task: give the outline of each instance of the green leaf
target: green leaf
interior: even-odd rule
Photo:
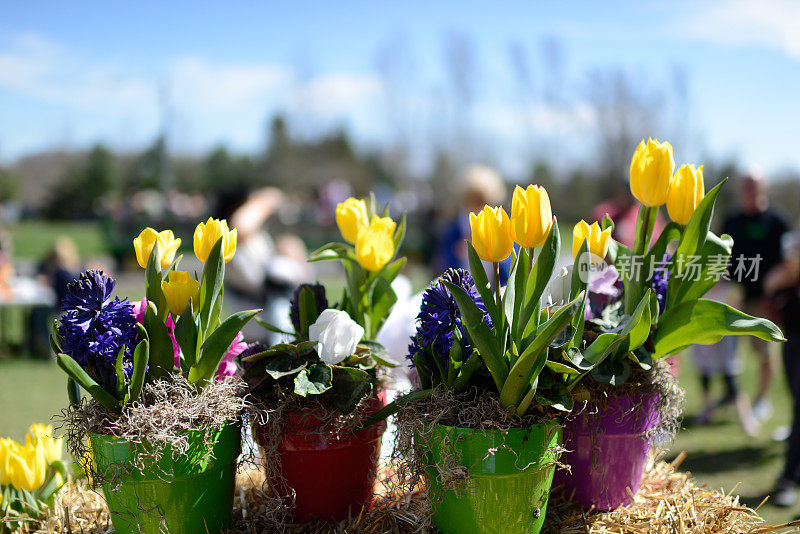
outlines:
[[[192,306],[191,302],[177,319],[175,325],[174,334],[183,356],[181,363],[182,372],[186,373],[195,363],[197,352],[198,335],[199,333],[198,328],[192,313]]]
[[[304,397],[310,394],[321,394],[329,390],[332,385],[332,372],[331,367],[323,363],[317,363],[306,369],[302,369],[295,378],[294,383],[294,392],[299,395]]]
[[[494,293],[491,287],[482,262],[470,241],[466,241],[470,271],[477,290],[481,297],[489,315],[494,325],[502,324],[500,317],[500,310],[498,310]]]
[[[536,401],[541,405],[550,406],[560,411],[567,412],[571,412],[574,406],[574,401],[571,393],[562,382],[553,380],[540,383],[536,390],[535,397]]]
[[[341,413],[351,413],[362,399],[372,391],[372,378],[370,374],[362,370],[351,367],[337,366],[333,366],[332,389],[331,387],[332,401],[332,407]]]
[[[649,208],[643,205],[639,209],[637,219],[634,249],[640,256],[644,256],[644,254],[648,249],[652,234],[659,211],[657,207]],[[647,225],[646,227],[649,231],[643,231],[643,225]]]
[[[459,373],[453,383],[453,389],[456,391],[460,391],[467,387],[473,375],[482,365],[483,361],[478,350],[474,350],[471,354],[459,369]]]
[[[495,336],[495,332],[490,330],[484,319],[484,315],[477,306],[471,297],[460,287],[449,282],[444,282],[457,304],[462,317],[462,324],[466,328],[469,339],[479,352],[494,381],[499,392],[508,377],[508,367],[503,357],[498,339]]]
[[[161,320],[165,321],[167,316],[168,310],[165,297],[161,287],[162,277],[162,273],[160,268],[161,252],[157,243],[153,247],[145,269],[145,293],[147,302],[154,305]]]
[[[523,350],[520,356],[509,372],[504,383],[498,387],[500,394],[500,405],[511,413],[516,413],[517,406],[524,396],[527,389],[544,366],[547,356],[546,350],[550,344],[562,330],[566,328],[581,305],[584,297],[583,291],[571,302],[557,310],[540,328],[532,343]]]
[[[119,403],[117,399],[98,384],[95,380],[91,378],[81,366],[71,357],[63,353],[57,354],[57,363],[62,370],[73,380],[77,383],[96,400],[108,410],[114,412],[119,412]]]
[[[370,322],[370,331],[366,333],[369,339],[375,339],[391,311],[397,300],[397,295],[389,282],[383,278],[378,278],[373,287],[370,297],[370,305],[367,311]]]
[[[127,379],[124,370],[124,359],[126,348],[125,344],[121,346],[115,361],[115,374],[116,382],[115,397],[118,399],[124,399],[127,393]]]
[[[560,235],[558,221],[554,218],[553,226],[539,253],[528,277],[524,295],[519,322],[522,328],[532,322],[536,322],[536,315],[539,311],[540,299],[552,276],[560,253]]]
[[[254,318],[255,322],[268,331],[271,332],[284,335],[291,336],[296,335],[292,332],[288,332],[272,324],[257,316]]]
[[[702,297],[719,282],[719,278],[724,274],[733,246],[733,239],[726,235],[718,237],[709,231],[702,249],[697,256],[696,264],[702,267],[690,277],[678,278],[670,278],[668,291],[672,293],[671,306],[687,301],[694,300]],[[687,270],[684,274],[689,274]]]
[[[401,217],[400,223],[398,225],[393,238],[394,243],[395,253],[397,253],[401,247],[405,237],[407,224],[407,218],[406,213],[403,213]]]
[[[577,375],[581,374],[580,370],[573,368],[559,362],[548,360],[544,364],[553,371],[557,373],[569,375]]]
[[[270,375],[273,379],[277,380],[283,377],[295,374],[306,368],[308,364],[304,359],[296,354],[288,353],[282,353],[267,361],[265,365],[265,372]]]
[[[300,330],[297,334],[307,338],[310,325],[314,324],[322,310],[317,310],[315,296],[309,287],[302,287],[299,296],[298,301],[300,325]]]
[[[200,349],[197,361],[190,369],[188,380],[192,384],[210,381],[214,377],[221,362],[236,336],[251,318],[258,314],[261,309],[237,312],[229,317],[212,332],[203,343]]]
[[[575,258],[573,265],[571,280],[571,286],[569,300],[573,300],[581,291],[585,291],[588,283],[582,279],[588,280],[592,266],[588,252],[588,242],[584,240]]]
[[[311,253],[308,261],[313,262],[336,259],[349,261],[357,263],[353,247],[343,243],[335,242],[324,245]]]
[[[221,252],[223,237],[219,238],[212,248],[205,262],[200,282],[199,303],[198,316],[200,327],[201,335],[205,336],[206,332],[210,329],[215,309],[218,305],[217,301],[221,299],[225,268],[224,258]]]
[[[615,386],[619,386],[625,383],[631,372],[631,367],[630,362],[626,359],[622,360],[610,359],[606,359],[602,364],[594,368],[591,372],[594,379],[601,383],[606,383]]]
[[[774,323],[766,319],[753,317],[720,302],[702,299],[682,303],[665,311],[661,317],[654,337],[655,349],[654,354],[656,358],[667,355],[687,346],[697,344],[714,344],[727,335],[750,335],[768,341],[786,341],[781,331]]]
[[[133,402],[138,400],[141,394],[148,366],[149,356],[149,340],[143,337],[134,351],[133,358],[133,374],[131,379],[130,392],[130,401]]]
[[[150,379],[155,380],[165,377],[174,372],[175,368],[174,347],[170,337],[168,328],[156,313],[156,308],[152,303],[148,302],[144,314],[144,324],[150,344],[149,349],[149,371],[148,375]]]
[[[433,393],[433,389],[428,388],[421,390],[413,391],[397,398],[396,400],[380,409],[362,421],[353,431],[353,433],[359,432],[395,414],[402,408],[412,402],[430,397]]]

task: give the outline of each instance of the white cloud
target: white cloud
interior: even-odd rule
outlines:
[[[680,9],[681,18],[678,24],[682,32],[692,37],[725,45],[752,45],[763,46],[780,50],[788,56],[800,61],[800,3],[795,0],[726,0],[712,2],[688,4],[688,11]]]
[[[151,139],[161,127],[159,107],[160,92],[165,89],[172,117],[170,132],[174,146],[180,149],[201,150],[218,143],[228,143],[239,149],[253,149],[263,142],[264,122],[270,114],[284,109],[316,125],[368,125],[375,117],[374,110],[382,91],[380,80],[372,74],[355,72],[326,72],[302,81],[293,67],[283,64],[264,62],[211,61],[200,56],[167,57],[161,65],[153,65],[145,72],[135,70],[123,62],[103,62],[36,34],[20,34],[4,49],[0,49],[0,96],[5,92],[31,102],[40,122],[61,129],[66,119],[68,130],[77,132],[71,142],[82,144],[100,139],[106,142],[131,147]],[[0,139],[16,153],[42,148],[52,139],[52,133],[40,132],[41,141],[27,148],[9,140],[18,125],[0,124]]]

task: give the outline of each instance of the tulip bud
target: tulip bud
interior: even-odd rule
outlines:
[[[237,247],[237,229],[229,230],[227,221],[210,218],[204,223],[199,223],[195,229],[193,243],[195,254],[199,260],[205,263],[212,249],[218,240],[222,239],[221,254],[224,258],[224,262],[227,263],[233,258]]]
[[[572,250],[573,258],[576,258],[584,241],[587,241],[587,249],[592,255],[592,261],[597,262],[602,261],[607,254],[611,236],[612,229],[608,228],[601,231],[599,224],[595,222],[591,225],[582,220],[575,225],[573,232],[573,243]]]
[[[530,185],[524,190],[517,185],[513,193],[511,218],[513,234],[513,238],[521,247],[530,248],[541,246],[548,236],[553,224],[553,217],[549,197],[545,189],[537,185]]]
[[[472,237],[471,242],[481,260],[492,262],[500,262],[508,258],[513,250],[512,226],[509,217],[502,207],[491,207],[487,205],[478,214],[470,213],[469,219]]]
[[[631,162],[630,173],[630,186],[632,194],[644,205],[648,207],[657,207],[666,203],[671,180],[674,170],[674,163],[671,145],[667,142],[661,143],[657,140],[649,139],[647,143],[642,140],[635,151]]]
[[[333,365],[339,363],[354,353],[365,332],[364,328],[351,319],[349,315],[344,311],[332,309],[325,309],[309,328],[309,340],[318,342],[317,351],[320,358],[329,365]]]
[[[175,316],[181,315],[191,300],[195,312],[198,306],[200,287],[200,283],[192,278],[188,272],[172,270],[168,274],[168,279],[161,282],[161,287],[165,297],[167,305],[171,313]]]
[[[351,197],[336,206],[336,221],[341,233],[343,237],[348,243],[355,244],[358,238],[360,232],[366,229],[369,223],[365,201]]]
[[[703,165],[698,169],[693,165],[684,164],[678,169],[673,178],[670,187],[667,200],[667,210],[672,220],[681,225],[686,225],[704,196]]]
[[[173,261],[176,253],[181,243],[181,239],[176,239],[171,230],[166,230],[159,232],[147,226],[133,241],[137,261],[142,268],[146,268],[150,256],[155,245],[158,244],[159,249],[161,255],[160,260],[160,269],[167,269]]]
[[[395,247],[392,234],[387,232],[385,228],[380,225],[376,225],[361,232],[356,242],[355,250],[356,258],[360,265],[364,268],[370,271],[378,271],[384,267],[391,259],[394,255]]]

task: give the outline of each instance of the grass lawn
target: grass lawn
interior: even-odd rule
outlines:
[[[59,236],[65,235],[74,240],[82,258],[102,256],[108,253],[99,222],[53,222],[26,220],[10,227],[14,253],[15,258],[32,259],[39,259],[44,257]]]

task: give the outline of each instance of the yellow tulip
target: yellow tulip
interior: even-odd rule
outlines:
[[[355,244],[358,238],[360,232],[366,229],[369,223],[366,204],[364,200],[362,200],[351,197],[336,206],[336,221],[341,233],[343,237],[348,243]]]
[[[225,263],[229,262],[234,256],[237,246],[237,229],[229,230],[227,221],[210,218],[204,223],[199,223],[195,229],[193,243],[195,255],[203,262],[205,262],[213,247],[220,238],[223,240],[221,250]]]
[[[471,242],[481,260],[492,262],[500,262],[509,257],[513,249],[514,240],[512,226],[509,218],[503,207],[491,207],[487,205],[478,214],[470,213],[469,219],[472,237]]]
[[[358,237],[355,246],[356,259],[362,267],[370,271],[377,271],[381,269],[390,261],[393,256],[395,251],[395,247],[392,234],[386,231],[386,228],[379,225],[367,229],[362,231]]]
[[[573,258],[576,258],[584,241],[588,243],[587,247],[589,252],[594,255],[591,259],[596,262],[602,261],[607,254],[610,242],[612,227],[601,231],[599,224],[595,222],[591,225],[582,220],[574,226],[573,232],[573,243],[572,250]]]
[[[666,203],[668,192],[674,169],[674,162],[671,145],[667,142],[661,143],[657,140],[648,139],[647,144],[642,140],[635,151],[631,162],[630,173],[630,188],[633,195],[643,204],[648,207],[657,207]]]
[[[30,445],[15,447],[9,451],[9,458],[7,464],[9,468],[11,483],[14,487],[20,490],[34,491],[40,487],[44,482],[47,469],[47,464],[43,447],[38,444],[28,444]]]
[[[553,224],[553,217],[548,193],[544,188],[537,185],[529,185],[525,190],[517,186],[513,192],[511,219],[514,240],[522,247],[529,248],[541,246],[548,236]]]
[[[161,287],[166,299],[167,305],[170,311],[173,315],[178,316],[182,314],[191,300],[193,304],[193,308],[196,312],[198,305],[200,289],[200,283],[190,276],[189,272],[172,270],[168,274],[168,279],[161,282]]]
[[[672,220],[681,225],[686,225],[704,196],[703,165],[696,169],[694,165],[683,164],[676,172],[671,183],[667,200],[667,210]]]
[[[176,253],[181,243],[181,239],[176,239],[171,230],[166,230],[159,232],[147,226],[133,241],[137,261],[142,268],[146,268],[147,263],[155,244],[158,243],[161,256],[160,268],[165,270],[173,261]]]
[[[381,217],[377,215],[373,215],[372,219],[370,221],[369,228],[385,232],[391,236],[393,236],[396,228],[396,223],[389,217]]]
[[[46,425],[39,423],[31,425],[29,432],[26,436],[26,445],[31,446],[31,444],[40,444],[43,448],[46,460],[49,464],[55,461],[59,461],[62,459],[63,437],[56,439],[53,434],[53,429],[52,425]]]
[[[19,446],[15,441],[9,438],[0,438],[0,485],[5,486],[9,485],[11,481],[10,454],[13,448]]]

